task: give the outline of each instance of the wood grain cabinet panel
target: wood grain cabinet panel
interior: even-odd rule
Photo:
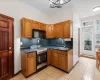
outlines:
[[[54,25],[54,34],[55,38],[63,38],[63,28],[62,23],[58,23]]]
[[[59,55],[59,68],[65,71],[67,71],[67,56],[63,55]]]
[[[59,29],[59,25],[58,24],[54,24],[54,36],[55,38],[59,38],[59,33],[60,33]]]
[[[56,66],[54,67],[59,67],[59,62],[58,64],[59,59],[58,61],[59,57],[58,52],[57,50],[53,50],[52,57],[51,65]]]
[[[47,59],[48,65],[51,64],[52,56],[52,49],[48,49],[47,55]]]
[[[35,29],[40,30],[40,23],[36,21],[32,20],[32,29]]]
[[[54,38],[54,25],[50,24],[46,25],[46,38]]]
[[[21,51],[21,64],[22,74],[26,77],[36,72],[36,52],[28,53],[24,53],[26,52]]]
[[[64,33],[63,37],[66,38],[70,38],[70,31],[71,21],[69,20],[64,22],[63,23],[63,27]]]
[[[34,57],[29,57],[31,58],[27,58],[27,67],[28,75],[32,74],[32,73],[36,72],[36,58]]]
[[[21,36],[27,38],[32,38],[32,27],[31,22],[32,24],[31,20],[24,18],[22,18],[21,21]]]
[[[22,37],[28,38],[32,38],[32,29],[34,29],[46,31],[46,38],[70,38],[70,27],[72,22],[70,21],[72,20],[69,20],[62,22],[54,24],[46,24],[36,21],[25,18],[22,18],[21,21],[21,27],[22,25],[21,29]],[[0,25],[5,24],[5,27],[8,25],[4,23],[0,23]]]
[[[50,64],[65,71],[68,72],[72,69],[73,65],[73,50],[72,49],[67,51],[56,50],[52,49],[52,51],[50,50],[48,50],[48,64]]]
[[[46,31],[46,24],[42,23],[40,23],[40,30]]]

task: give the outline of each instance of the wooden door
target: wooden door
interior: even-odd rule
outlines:
[[[50,25],[47,25],[46,28],[46,38],[54,38],[54,33],[53,35],[54,31],[54,27],[51,23]]]
[[[70,26],[71,22],[70,21],[66,21],[62,24],[64,24],[63,29],[64,27],[64,38],[70,38]]]
[[[24,18],[21,20],[21,33],[22,37],[28,38],[32,38],[32,24],[31,20]]]
[[[57,50],[53,50],[52,56],[52,60],[51,64],[56,67],[59,67],[58,59],[58,55],[59,55]]]
[[[13,76],[14,70],[14,68],[13,59],[14,61],[13,56],[14,56],[13,53],[14,55],[13,48],[13,21],[14,19],[4,15],[0,14],[0,80],[8,80]]]

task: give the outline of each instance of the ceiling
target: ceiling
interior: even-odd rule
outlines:
[[[39,9],[43,12],[49,14],[53,14],[60,11],[60,10],[64,9],[73,8],[78,8],[81,12],[83,10],[87,10],[88,12],[88,9],[92,11],[93,8],[97,6],[100,6],[100,0],[72,0],[68,3],[64,5],[63,6],[63,7],[59,9],[57,8],[50,8],[49,1],[50,0],[20,0],[23,1],[28,4],[33,6]]]
[[[26,2],[26,3],[31,5],[35,7],[48,14],[51,14],[57,12],[62,9],[69,8],[71,8],[72,7],[71,2],[68,3],[64,5],[61,9],[55,8],[50,8],[49,0],[20,0],[25,2]]]

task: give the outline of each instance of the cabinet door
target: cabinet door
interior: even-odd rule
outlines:
[[[49,38],[54,38],[53,32],[54,30],[54,26],[52,25],[47,25],[46,28],[46,37]]]
[[[52,49],[48,49],[47,55],[48,63],[49,64],[51,64],[52,56],[51,57],[52,53]]]
[[[54,24],[54,38],[59,38],[59,31],[60,33],[58,26],[58,24]]]
[[[34,57],[29,57],[31,58],[27,58],[27,71],[28,75],[32,74],[32,73],[36,72],[36,58]]]
[[[46,29],[46,24],[42,23],[40,23],[40,30],[41,30],[45,31]]]
[[[40,29],[40,23],[36,21],[32,21],[32,29]]]
[[[58,58],[58,51],[57,50],[53,50],[52,56],[52,60],[51,64],[56,67],[59,67]]]
[[[64,38],[70,38],[70,21],[65,21],[64,24]]]
[[[55,38],[63,38],[63,27],[61,23],[58,23],[54,25],[54,34]]]
[[[59,22],[58,27],[59,35],[58,33],[59,38],[63,38],[63,25],[64,24],[60,23]]]
[[[63,55],[59,55],[59,65],[60,69],[65,70],[63,71],[67,71],[67,56]]]
[[[22,24],[21,33],[22,31],[22,37],[28,38],[32,38],[32,29],[31,25],[32,27],[31,22],[32,24],[31,20],[24,18],[23,18],[21,22]]]

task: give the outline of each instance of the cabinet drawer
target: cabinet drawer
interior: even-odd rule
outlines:
[[[32,52],[34,53],[28,53],[27,55],[28,59],[30,57],[36,57],[36,52]]]

